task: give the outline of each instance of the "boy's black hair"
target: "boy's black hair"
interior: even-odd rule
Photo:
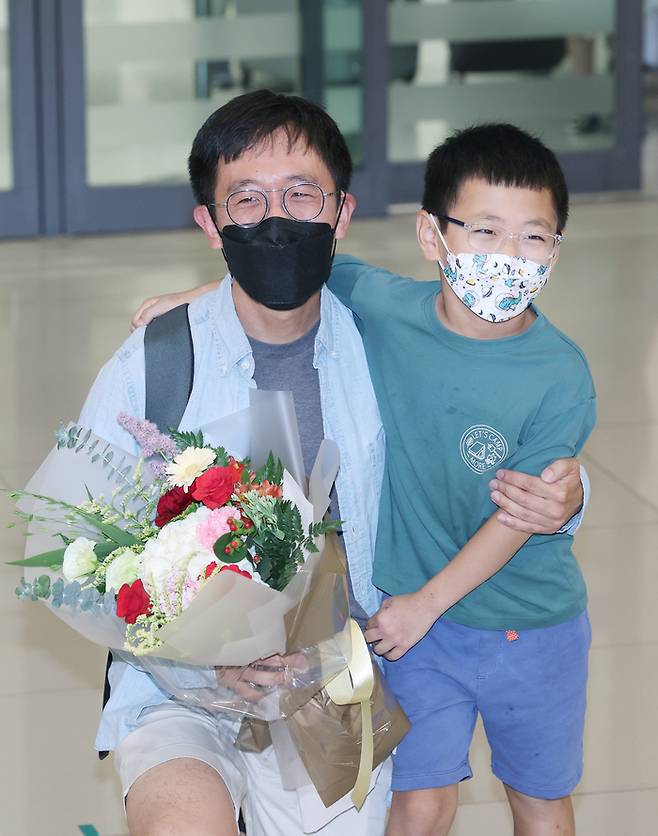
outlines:
[[[561,233],[567,222],[569,204],[568,191],[562,169],[554,153],[537,138],[512,125],[503,123],[476,125],[455,133],[433,151],[427,160],[422,208],[429,213],[439,216],[448,215],[457,198],[460,187],[467,179],[478,178],[492,184],[534,189],[546,188],[551,192],[557,217],[557,232]]]
[[[214,202],[218,164],[233,162],[247,151],[269,140],[279,130],[285,131],[290,147],[299,141],[317,153],[327,166],[337,189],[346,192],[349,188],[353,166],[352,159],[344,138],[335,122],[320,105],[301,97],[276,93],[268,90],[257,90],[234,98],[214,112],[200,128],[194,140],[188,162],[191,185],[198,203],[207,205]]]

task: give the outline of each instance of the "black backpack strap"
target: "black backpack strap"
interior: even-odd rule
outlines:
[[[185,411],[192,390],[194,371],[194,352],[187,305],[182,305],[153,320],[147,325],[144,336],[145,378],[145,417],[157,425],[161,431],[178,427]],[[110,650],[107,659],[102,708],[108,703],[110,694],[109,672],[113,657]],[[101,760],[108,756],[109,751],[101,751],[98,756]]]
[[[188,313],[188,305],[181,305],[163,315],[152,320],[146,328],[144,336],[145,378],[146,397],[145,404],[145,417],[156,424],[162,432],[178,427],[185,411],[192,390],[194,370],[194,351]]]

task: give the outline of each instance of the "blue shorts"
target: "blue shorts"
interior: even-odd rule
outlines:
[[[386,679],[411,722],[411,730],[398,746],[393,758],[392,790],[403,791],[449,786],[472,776],[468,752],[479,711],[492,751],[492,772],[510,788],[532,797],[551,799],[569,796],[581,778],[583,761],[582,747],[586,701],[586,688],[591,629],[587,611],[576,618],[556,626],[513,633],[475,629],[445,620],[436,622],[426,636],[397,661],[385,663]]]

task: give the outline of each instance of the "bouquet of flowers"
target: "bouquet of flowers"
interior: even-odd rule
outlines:
[[[142,455],[136,458],[73,423],[58,430],[56,446],[24,490],[12,492],[19,515],[29,523],[25,560],[15,561],[25,569],[16,593],[23,599],[39,600],[86,638],[112,649],[114,655],[148,671],[164,690],[179,700],[212,711],[232,711],[258,722],[289,721],[296,747],[325,803],[331,803],[356,782],[356,798],[362,803],[373,766],[373,739],[378,763],[391,751],[407,728],[393,705],[380,699],[370,707],[374,673],[360,631],[350,622],[344,557],[334,535],[338,523],[323,521],[338,466],[338,450],[333,442],[323,440],[307,492],[291,394],[254,391],[250,408],[197,431],[160,433],[154,425],[127,415],[117,416],[120,423],[138,442]],[[335,768],[346,777],[343,785],[332,776],[325,793],[318,776],[328,751],[315,705],[324,705],[329,698],[338,706],[354,706],[357,715],[339,709],[328,737],[349,741],[352,763],[343,750],[337,754]],[[241,673],[256,660],[276,659],[277,684],[248,694],[234,686]],[[312,712],[312,738],[323,752],[307,762],[294,727],[305,727]],[[358,672],[351,670],[356,645],[362,645]]]
[[[128,490],[116,492],[110,500],[89,495],[87,501],[77,506],[48,496],[20,491],[12,492],[14,499],[31,498],[50,508],[49,517],[23,514],[30,522],[53,522],[55,510],[61,510],[61,547],[15,563],[27,567],[61,568],[62,577],[53,583],[46,573],[30,583],[23,579],[17,593],[21,597],[50,599],[55,607],[79,601],[82,610],[99,604],[127,623],[123,649],[139,656],[164,646],[159,631],[177,619],[215,575],[230,571],[249,581],[283,591],[310,553],[317,552],[317,538],[337,528],[337,522],[310,523],[304,531],[299,507],[283,496],[284,465],[270,453],[266,464],[254,471],[247,460],[237,460],[223,448],[205,443],[202,432],[159,432],[155,424],[120,414],[118,420],[141,443],[144,456],[161,458],[153,463],[156,477],[149,487],[143,484],[143,468],[112,467]],[[73,425],[60,432],[57,446],[82,450],[89,444],[91,433]],[[93,529],[97,537],[73,536],[75,531]],[[133,507],[135,498],[144,501],[138,513]]]
[[[304,480],[302,456],[290,393],[257,392],[250,408],[194,432],[160,433],[154,425],[127,415],[118,416],[119,423],[134,437],[142,452],[139,460],[74,424],[59,429],[56,446],[24,490],[13,492],[18,514],[27,520],[26,559],[17,562],[26,572],[17,590],[19,597],[43,601],[60,617],[92,641],[132,655],[130,661],[168,678],[175,667],[239,666],[272,654],[303,649],[292,644],[292,632],[322,646],[323,679],[346,661],[335,639],[347,622],[344,570],[323,578],[326,601],[320,627],[317,618],[304,617],[318,629],[300,629],[299,615],[320,567],[325,534],[338,528],[336,522],[322,522],[338,463],[337,447],[326,440],[322,443],[307,495],[288,470]],[[206,691],[200,703],[205,707],[247,709],[232,693],[210,698]],[[280,692],[257,709],[260,717],[280,716]],[[175,679],[165,685],[174,696],[182,696]],[[285,454],[286,466],[270,452],[273,445]],[[304,665],[305,688],[316,672]],[[228,438],[234,451],[230,454],[218,440]],[[207,670],[197,681],[216,682]],[[191,672],[182,677],[187,686],[194,678]]]

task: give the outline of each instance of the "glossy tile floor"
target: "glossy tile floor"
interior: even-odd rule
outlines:
[[[650,836],[658,831],[658,719],[655,708],[658,689],[658,560],[658,317],[656,311],[658,201],[648,198],[625,202],[608,198],[575,204],[560,265],[542,300],[545,312],[586,350],[598,385],[600,421],[584,455],[595,493],[576,547],[589,584],[594,632],[586,745],[586,769],[574,803],[582,836]],[[74,418],[97,369],[127,334],[129,314],[143,297],[207,280],[222,271],[221,257],[207,249],[199,232],[169,234],[0,243],[0,373],[4,395],[0,455],[0,482],[7,487],[22,486],[51,445],[51,433],[60,418]],[[3,673],[0,683],[0,832],[9,836],[70,836],[89,823],[102,836],[125,832],[119,789],[110,762],[98,763],[91,748],[99,709],[104,653],[79,638],[38,605],[18,603],[11,592],[19,571],[0,568],[0,627]],[[502,790],[489,773],[489,751],[479,728],[472,754],[476,777],[464,786],[454,836],[497,836],[512,833]],[[432,279],[436,270],[416,255],[413,215],[399,215],[386,220],[354,222],[348,249],[404,273]],[[20,533],[1,528],[2,560],[20,557]],[[2,501],[2,522],[9,518],[7,502]]]

